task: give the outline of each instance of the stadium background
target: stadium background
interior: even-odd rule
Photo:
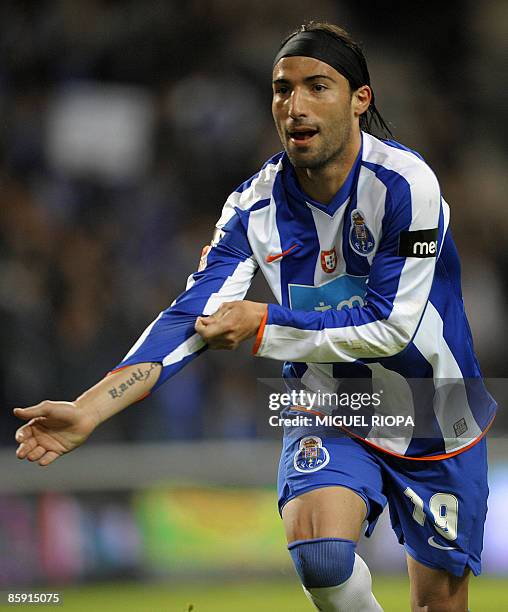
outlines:
[[[343,25],[364,44],[379,107],[397,139],[421,152],[436,172],[452,212],[453,232],[462,258],[464,297],[483,371],[488,377],[506,377],[507,289],[507,99],[506,74],[508,6],[504,0],[428,2],[295,1],[259,2],[212,0],[182,2],[71,0],[37,2],[3,0],[0,6],[0,340],[0,466],[0,589],[70,588],[66,609],[113,608],[124,597],[123,610],[182,610],[193,601],[197,610],[307,610],[287,558],[274,490],[279,433],[267,427],[268,410],[256,406],[256,377],[279,376],[279,363],[251,358],[249,346],[232,355],[212,352],[193,363],[151,397],[104,424],[81,449],[46,470],[15,460],[13,407],[33,404],[45,398],[72,399],[118,362],[148,322],[180,293],[197,262],[227,194],[280,148],[270,113],[270,74],[272,58],[283,35],[308,18],[325,18]],[[508,445],[500,435],[492,439],[490,512],[486,531],[485,576],[472,584],[478,610],[507,609],[508,542],[503,511],[508,501]],[[388,610],[405,609],[407,586],[403,578],[404,559],[384,516],[371,542],[361,544]],[[258,278],[250,294],[253,299],[273,300]],[[140,601],[136,585],[149,583]],[[502,588],[506,596],[490,600]]]

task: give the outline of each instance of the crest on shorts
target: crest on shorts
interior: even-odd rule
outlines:
[[[375,246],[375,241],[373,236],[366,223],[363,213],[360,210],[354,209],[351,214],[350,244],[353,250],[358,254],[362,256],[367,256],[372,252]]]
[[[306,436],[299,441],[299,450],[295,453],[294,460],[294,468],[298,471],[304,473],[310,473],[320,470],[328,464],[330,458],[328,450],[323,445],[321,438],[314,436]]]
[[[336,270],[337,262],[337,256],[336,251],[334,246],[331,250],[325,251],[321,251],[320,258],[322,270],[326,273],[331,273]]]

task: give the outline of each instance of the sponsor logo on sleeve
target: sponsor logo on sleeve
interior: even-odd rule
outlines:
[[[438,250],[438,228],[412,231],[404,231],[399,234],[399,242],[398,255],[404,257],[412,257],[423,258],[436,257]]]
[[[197,271],[200,272],[206,268],[208,255],[212,247],[216,246],[220,241],[225,234],[223,230],[215,226],[210,244],[203,247]]]
[[[211,247],[216,246],[225,234],[225,233],[221,228],[215,227],[214,230],[211,242]]]

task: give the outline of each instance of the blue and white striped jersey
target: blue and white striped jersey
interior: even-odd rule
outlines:
[[[463,450],[479,439],[492,420],[496,405],[481,383],[481,391],[469,392],[465,379],[482,380],[461,296],[459,259],[449,229],[449,207],[441,196],[436,176],[418,154],[393,141],[383,141],[363,132],[361,151],[345,183],[328,206],[314,201],[301,191],[293,167],[283,152],[268,160],[261,170],[228,197],[217,225],[220,236],[208,254],[206,268],[189,276],[186,290],[152,322],[117,367],[143,362],[159,362],[164,366],[155,389],[207,347],[194,329],[196,316],[213,314],[223,302],[243,299],[256,272],[260,268],[279,304],[270,304],[254,348],[255,355],[285,361],[284,376],[301,378],[308,389],[336,390],[338,380],[347,376],[374,378],[387,389],[396,389],[405,378],[431,379],[436,393],[431,406],[434,437],[430,439],[413,436],[390,438],[373,429],[365,440],[391,453],[411,458],[443,458]],[[405,415],[414,411],[414,397],[394,392]],[[453,399],[447,395],[444,384],[451,379],[464,381],[457,393],[457,385],[453,385]]]

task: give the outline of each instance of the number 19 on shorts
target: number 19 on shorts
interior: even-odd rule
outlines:
[[[453,541],[457,538],[458,512],[458,500],[454,495],[447,493],[436,493],[429,499],[429,508],[434,520],[434,525],[439,534],[448,540]],[[404,495],[408,497],[414,505],[413,516],[414,520],[422,526],[424,526],[426,518],[424,510],[424,501],[416,492],[409,487],[404,490]]]

